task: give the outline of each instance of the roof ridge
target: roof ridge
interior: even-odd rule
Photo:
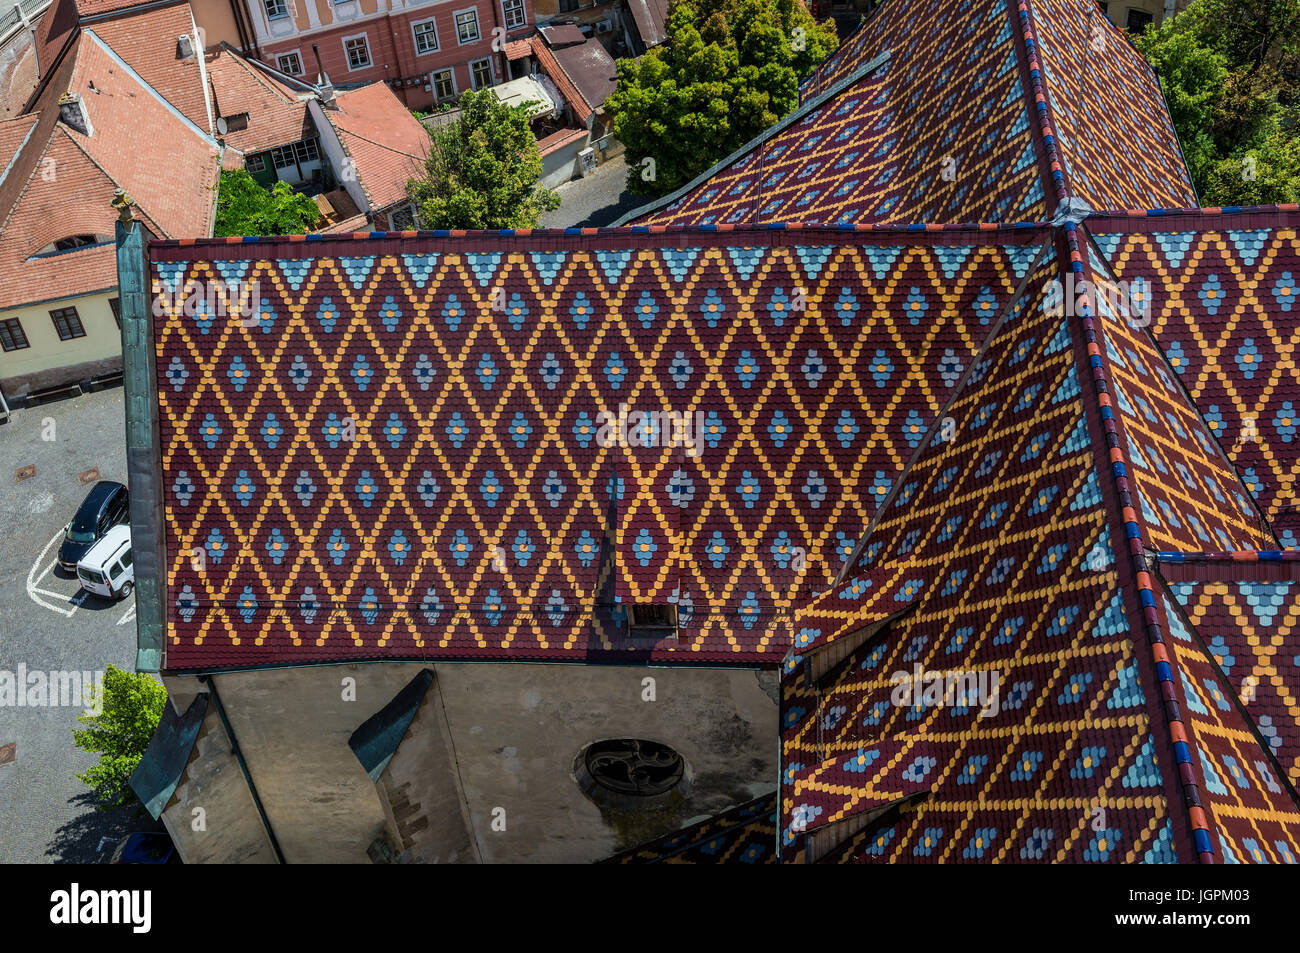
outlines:
[[[1162,363],[1187,406],[1201,424],[1212,442],[1221,462],[1235,477],[1260,526],[1264,528],[1275,543],[1279,543],[1279,535],[1273,526],[1272,522],[1260,507],[1231,457],[1224,448],[1208,423],[1198,403],[1188,389],[1182,377],[1169,362],[1168,356],[1153,334],[1148,322],[1144,321],[1133,332],[1142,335]],[[1085,223],[1080,224],[1091,259],[1095,258],[1104,266],[1107,279],[1118,286],[1121,282],[1104,251],[1094,239]]]
[[[1020,27],[1014,47],[1030,83],[1020,83],[1031,115],[1038,114],[1037,137],[1032,137],[1039,160],[1040,171],[1043,171],[1043,187],[1044,197],[1054,193],[1059,203],[1067,199],[1069,194],[1064,162],[1056,147],[1054,112],[1052,108],[1050,91],[1043,75],[1030,0],[1006,0],[1009,16],[1018,14]]]
[[[734,163],[742,156],[763,145],[768,141],[850,87],[888,64],[891,55],[889,50],[885,50],[867,63],[813,98],[801,104],[794,110],[678,189],[633,210],[616,220],[611,227],[623,226],[636,219],[660,210]]]
[[[1160,694],[1147,700],[1158,707],[1177,763],[1177,783],[1182,789],[1194,845],[1201,863],[1212,863],[1214,857],[1208,817],[1202,805],[1197,767],[1191,757],[1188,731],[1174,691],[1173,671],[1177,664],[1176,657],[1166,649],[1153,580],[1147,564],[1144,524],[1140,522],[1130,489],[1126,454],[1120,438],[1122,422],[1114,411],[1111,396],[1112,386],[1089,294],[1080,294],[1076,303],[1091,374],[1095,410],[1104,434],[1104,445],[1094,444],[1098,456],[1096,469],[1109,471],[1114,500],[1119,504],[1127,542],[1127,561],[1115,555],[1123,592],[1126,583],[1133,585],[1142,608],[1141,625],[1146,632],[1150,653],[1149,661],[1159,684],[1152,687]],[[1081,250],[1075,223],[1065,222],[1062,234],[1069,257],[1069,268],[1081,289],[1091,276],[1090,264]],[[1103,508],[1109,510],[1113,504],[1105,502],[1111,494],[1104,494]],[[1170,799],[1170,814],[1174,813],[1174,800]]]
[[[97,169],[111,182],[120,187],[122,183],[99,162],[77,139],[71,135],[61,122],[56,124],[51,136],[51,142],[56,133],[61,131],[65,136],[86,158]],[[136,200],[137,207],[156,233],[166,237],[170,237],[155,217],[150,214]],[[16,202],[15,208],[20,203]]]

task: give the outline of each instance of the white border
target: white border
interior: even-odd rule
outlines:
[[[374,65],[373,56],[369,46],[369,36],[368,31],[341,37],[341,45],[348,71],[350,73],[372,68]],[[347,43],[358,38],[362,38],[365,42],[367,58],[367,63],[362,66],[353,67],[347,47]]]
[[[452,11],[452,27],[457,36],[457,46],[473,45],[482,42],[483,38],[482,29],[482,25],[478,15],[479,10],[477,6],[465,8]],[[474,12],[477,35],[474,39],[462,41],[460,37],[459,26],[456,18],[466,12]]]
[[[413,49],[417,57],[428,55],[442,51],[440,35],[438,33],[435,17],[431,17],[421,20],[408,22],[411,31],[413,42]],[[421,51],[419,47],[419,39],[415,32],[415,26],[433,23],[435,47],[432,49]]]

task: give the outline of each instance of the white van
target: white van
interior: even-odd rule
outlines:
[[[129,526],[120,524],[110,529],[77,563],[77,576],[83,588],[92,593],[109,598],[124,598],[131,593],[134,583],[134,573]]]

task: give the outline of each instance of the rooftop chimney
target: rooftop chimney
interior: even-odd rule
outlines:
[[[328,77],[323,68],[317,44],[313,42],[312,49],[318,69],[317,85],[320,89],[322,105],[327,108],[335,108],[335,91]]]
[[[62,95],[59,100],[59,118],[64,124],[86,136],[92,136],[93,130],[87,110],[79,93],[69,92]]]
[[[192,37],[185,34],[177,36],[177,41],[178,55],[180,59],[190,59],[194,54],[194,41]]]

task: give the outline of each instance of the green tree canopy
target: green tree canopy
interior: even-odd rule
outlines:
[[[1160,75],[1174,125],[1180,137],[1187,163],[1203,205],[1224,206],[1294,202],[1300,199],[1300,39],[1300,0],[1195,0],[1187,9],[1164,22],[1158,30],[1150,28],[1134,41]]]
[[[625,59],[618,62],[618,86],[604,105],[613,118],[613,131],[627,151],[629,191],[655,197],[673,192],[766,130],[798,106],[798,84],[837,47],[837,36],[831,20],[819,25],[798,0],[679,0],[670,10],[665,42],[637,60]]]
[[[153,675],[123,671],[110,664],[105,673],[102,692],[102,713],[95,715],[82,715],[77,718],[86,728],[72,731],[76,746],[87,752],[99,754],[99,763],[75,776],[90,787],[100,810],[110,810],[139,801],[127,782],[147,747],[160,720],[168,696],[164,687]]]
[[[431,148],[423,177],[409,179],[406,192],[418,210],[422,227],[431,229],[537,228],[542,214],[560,206],[560,196],[538,185],[542,170],[541,155],[531,129],[526,106],[507,107],[488,88],[477,92],[468,91],[460,98],[461,119],[431,132]]]
[[[285,181],[277,181],[271,190],[264,189],[245,169],[222,171],[219,182],[217,213],[215,227],[215,237],[244,236],[265,236],[303,234],[310,232],[319,224],[322,216],[313,199],[294,191]]]

